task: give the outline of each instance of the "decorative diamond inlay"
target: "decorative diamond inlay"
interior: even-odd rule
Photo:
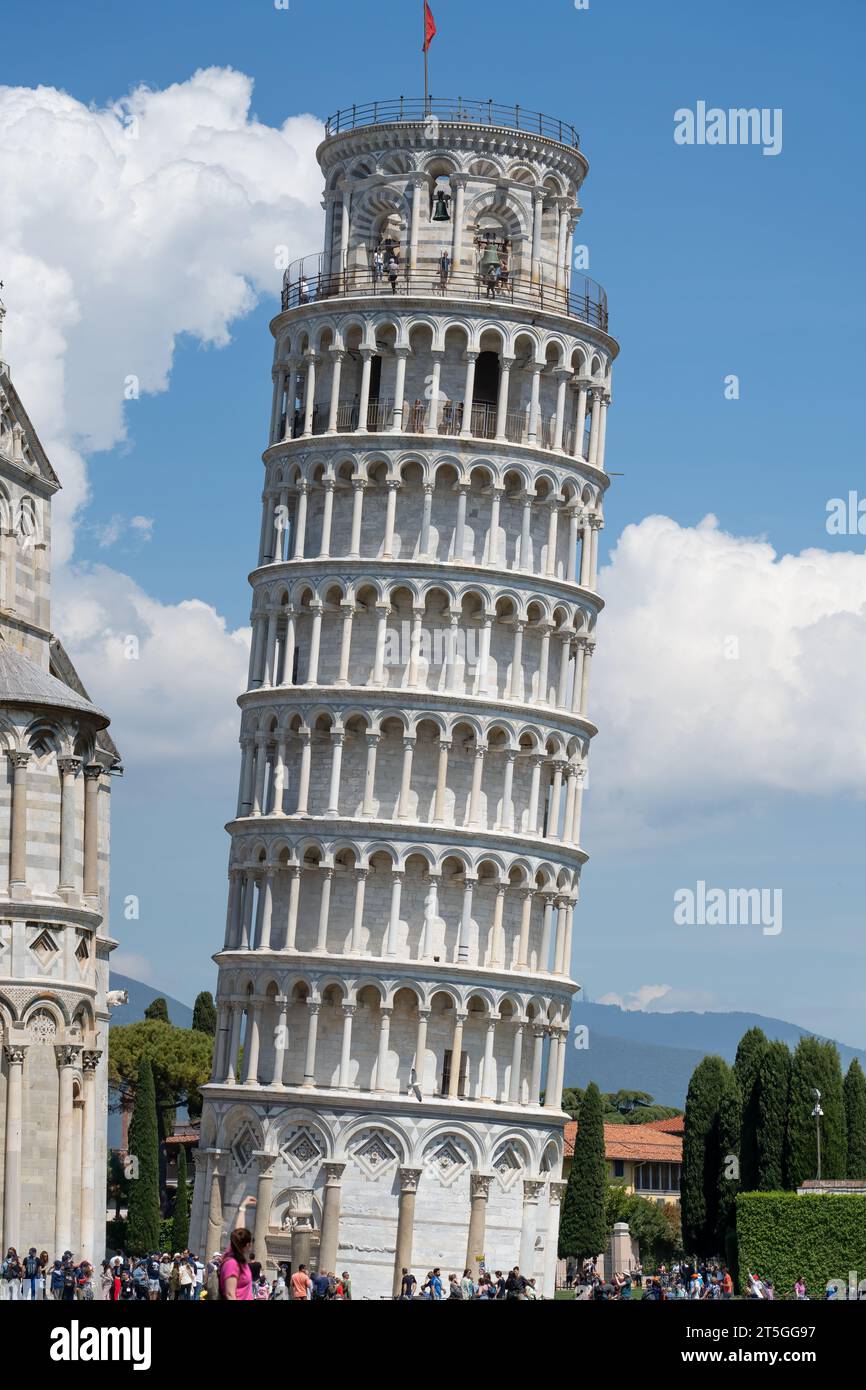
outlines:
[[[352,1151],[353,1157],[364,1170],[372,1177],[378,1177],[381,1173],[399,1162],[399,1155],[387,1137],[381,1131],[375,1130],[364,1133]]]
[[[283,1147],[280,1152],[290,1167],[299,1175],[304,1173],[315,1164],[319,1162],[324,1155],[324,1150],[318,1138],[313,1131],[303,1128],[296,1131]]]
[[[244,1125],[231,1145],[231,1153],[240,1172],[244,1172],[251,1165],[254,1152],[257,1146],[256,1137],[249,1125]]]
[[[43,967],[51,962],[60,949],[49,932],[45,930],[40,933],[32,943],[30,948]]]
[[[493,1162],[493,1169],[502,1188],[507,1191],[523,1171],[523,1165],[519,1155],[512,1144],[507,1144],[499,1152]]]
[[[440,1183],[449,1187],[471,1164],[470,1158],[461,1141],[454,1136],[449,1136],[434,1145],[425,1155],[425,1163],[428,1171],[432,1172]]]

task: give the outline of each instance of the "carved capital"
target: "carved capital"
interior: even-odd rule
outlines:
[[[545,1185],[544,1181],[533,1179],[523,1181],[523,1185],[524,1203],[532,1203],[537,1202],[544,1189]]]
[[[474,1172],[470,1174],[470,1196],[473,1200],[477,1198],[488,1200],[492,1175],[478,1172]]]
[[[402,1167],[398,1169],[400,1180],[400,1185],[401,1193],[416,1193],[422,1174],[422,1169],[418,1168]]]
[[[82,1050],[81,1046],[71,1045],[61,1045],[54,1048],[55,1055],[57,1066],[61,1069],[74,1066],[78,1063]]]
[[[567,1185],[564,1181],[551,1181],[549,1184],[549,1202],[554,1205],[560,1204],[564,1195]]]
[[[326,1186],[339,1186],[346,1166],[346,1162],[325,1162],[323,1166]]]
[[[26,1046],[23,1045],[17,1044],[6,1044],[4,1048],[7,1061],[11,1065],[23,1066],[25,1059],[27,1050]]]
[[[94,1073],[98,1066],[102,1055],[102,1050],[84,1050],[82,1054],[82,1066],[85,1073]]]

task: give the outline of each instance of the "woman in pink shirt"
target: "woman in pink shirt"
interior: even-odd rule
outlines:
[[[237,1228],[231,1233],[229,1247],[224,1254],[219,1271],[220,1292],[222,1298],[231,1301],[253,1301],[252,1274],[248,1258],[252,1241],[252,1234],[247,1228]]]

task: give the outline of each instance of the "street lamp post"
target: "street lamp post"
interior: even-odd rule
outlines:
[[[821,1182],[821,1127],[820,1122],[823,1115],[823,1111],[820,1104],[821,1094],[819,1090],[813,1088],[812,1093],[815,1100],[815,1105],[811,1113],[816,1122],[817,1171],[817,1181]]]

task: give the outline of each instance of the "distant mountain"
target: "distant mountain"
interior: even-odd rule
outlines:
[[[588,1028],[588,1048],[569,1047],[565,1070],[565,1085],[583,1087],[594,1080],[602,1090],[637,1089],[648,1091],[661,1104],[683,1107],[691,1073],[704,1055],[715,1053],[733,1063],[739,1039],[750,1027],[760,1027],[770,1040],[779,1039],[794,1047],[802,1036],[813,1036],[811,1031],[778,1019],[742,1012],[687,1012],[655,1013],[584,1002],[574,1004],[571,1020],[573,1030],[582,1026]],[[866,1068],[866,1052],[837,1043],[844,1070],[856,1055]]]
[[[109,988],[113,990],[127,990],[129,997],[128,1003],[111,1011],[111,1025],[127,1024],[143,1020],[146,1007],[156,998],[161,997],[166,999],[170,1021],[177,1026],[188,1028],[192,1023],[193,1012],[191,1008],[161,991],[135,980],[111,971]]]

